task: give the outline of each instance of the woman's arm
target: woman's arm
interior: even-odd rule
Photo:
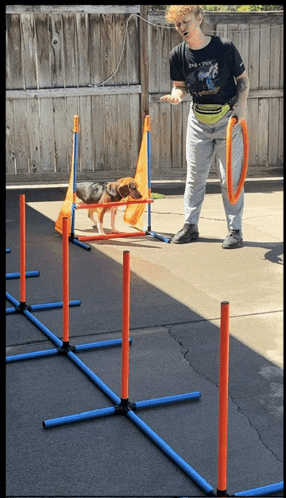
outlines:
[[[180,103],[187,95],[188,93],[186,85],[187,84],[183,81],[174,81],[173,84],[173,88],[171,94],[165,95],[159,99],[162,101],[166,101],[170,103],[171,104],[176,105]]]
[[[235,124],[239,124],[242,118],[244,118],[245,111],[245,107],[249,91],[249,80],[247,72],[246,73],[246,69],[241,75],[236,78],[237,82],[237,102],[235,106],[233,111],[232,116],[237,116],[238,120],[239,121]]]

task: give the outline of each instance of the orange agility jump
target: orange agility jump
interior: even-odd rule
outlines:
[[[124,232],[104,234],[99,234],[75,237],[75,211],[78,209],[89,209],[108,206],[109,208],[114,205],[118,206],[118,203],[76,204],[76,182],[77,164],[79,117],[75,114],[73,126],[73,143],[70,180],[65,200],[55,224],[55,228],[59,233],[63,233],[62,223],[65,216],[69,219],[69,232],[70,240],[85,249],[90,250],[90,247],[82,242],[87,241],[104,240],[106,239],[128,237],[134,237],[150,235],[159,239],[165,242],[170,242],[170,239],[151,231],[151,203],[153,203],[153,199],[151,199],[151,165],[150,115],[145,117],[142,141],[138,158],[135,177],[134,178],[142,196],[140,200],[128,199],[119,203],[119,204],[126,207],[124,215],[124,222],[136,228],[136,232]],[[146,203],[148,210],[148,228],[142,231]]]

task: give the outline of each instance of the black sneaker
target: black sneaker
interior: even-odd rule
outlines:
[[[198,226],[194,224],[185,223],[183,229],[182,229],[173,236],[172,241],[174,243],[182,244],[184,243],[188,243],[198,239],[199,235],[198,228]]]
[[[222,245],[222,248],[229,249],[237,248],[242,246],[243,241],[242,232],[241,230],[236,230],[230,229],[228,234]]]

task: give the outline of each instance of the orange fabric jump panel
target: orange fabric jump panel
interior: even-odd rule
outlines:
[[[150,123],[150,116],[146,115],[144,123],[143,134],[136,168],[136,172],[134,178],[138,185],[138,189],[141,194],[143,199],[148,200],[151,196],[151,191],[148,190],[148,167],[147,134],[151,130]],[[124,222],[142,230],[143,225],[143,221],[145,210],[145,205],[131,206],[132,205],[127,206],[124,214]]]

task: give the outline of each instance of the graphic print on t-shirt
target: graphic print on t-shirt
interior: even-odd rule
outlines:
[[[198,67],[189,76],[189,82],[192,88],[192,93],[197,96],[208,95],[214,95],[218,93],[220,89],[220,86],[216,86],[216,78],[218,75],[218,62],[214,60],[208,60],[197,64],[189,64],[189,67]],[[205,88],[201,91],[203,81]]]

